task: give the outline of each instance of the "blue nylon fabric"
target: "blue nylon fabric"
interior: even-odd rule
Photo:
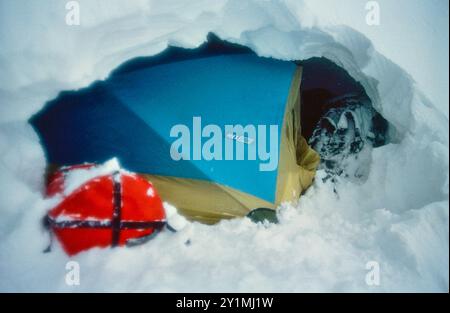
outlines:
[[[175,139],[170,137],[170,129],[178,123],[190,127],[192,148],[192,122],[194,115],[202,118],[202,127],[213,123],[221,128],[223,149],[227,140],[224,125],[266,125],[266,135],[269,139],[269,125],[278,125],[278,150],[285,108],[291,82],[296,67],[294,63],[259,57],[253,54],[232,54],[206,57],[163,64],[114,75],[106,81],[97,83],[81,91],[63,93],[55,100],[49,103],[32,121],[39,133],[46,149],[49,162],[60,164],[74,164],[86,162],[102,162],[112,157],[117,157],[125,168],[134,171],[152,174],[206,180],[229,186],[271,202],[275,201],[277,171],[260,171],[261,160],[191,160],[187,160],[173,161],[170,156],[170,146]],[[203,144],[208,138],[202,138]]]

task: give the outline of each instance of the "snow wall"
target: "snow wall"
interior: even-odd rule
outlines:
[[[448,62],[448,1],[378,1],[381,11],[381,25],[369,27],[365,25],[366,1],[310,1],[220,0],[214,1],[80,0],[81,26],[69,26],[65,24],[67,0],[29,1],[1,0],[0,5],[0,223],[0,291],[236,291],[448,291],[449,248],[448,155],[448,72],[442,73]],[[199,46],[211,30],[223,39],[249,46],[260,55],[286,60],[298,60],[323,56],[341,66],[363,85],[375,108],[391,123],[391,144],[375,149],[372,153],[369,178],[362,184],[340,181],[337,197],[331,186],[317,179],[315,184],[298,203],[287,203],[279,209],[280,224],[267,227],[244,220],[224,221],[213,227],[193,223],[177,234],[164,233],[148,244],[130,249],[94,250],[74,257],[82,269],[80,286],[68,286],[65,282],[67,256],[58,247],[48,254],[41,253],[48,244],[48,235],[41,229],[40,220],[52,203],[42,198],[45,157],[36,135],[26,121],[48,101],[56,97],[59,91],[84,87],[99,79],[105,79],[113,69],[131,58],[156,54],[170,44],[189,48]],[[380,285],[366,284],[367,266],[372,261],[378,262],[380,269]]]

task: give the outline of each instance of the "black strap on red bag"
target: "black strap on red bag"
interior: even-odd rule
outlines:
[[[111,247],[119,246],[120,234],[122,230],[135,229],[154,229],[151,234],[140,237],[129,239],[126,243],[127,246],[133,246],[145,243],[151,239],[162,230],[166,223],[165,221],[121,221],[122,199],[122,192],[120,176],[120,172],[113,172],[113,213],[111,221],[97,221],[81,220],[57,221],[48,215],[44,218],[43,225],[49,232],[50,238],[50,242],[47,248],[43,252],[45,253],[50,252],[54,236],[53,229],[80,228],[107,229],[112,228],[112,234]]]

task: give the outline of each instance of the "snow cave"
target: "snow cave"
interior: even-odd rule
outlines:
[[[181,213],[191,220],[212,224],[224,219],[249,215],[257,219],[256,209],[274,209],[285,201],[297,201],[313,182],[316,169],[323,168],[334,183],[341,175],[356,180],[366,179],[369,170],[368,159],[370,149],[385,144],[387,123],[374,109],[363,87],[343,69],[325,58],[316,58],[295,62],[261,57],[247,47],[224,41],[211,33],[206,43],[195,49],[170,47],[155,56],[137,58],[126,62],[113,71],[109,78],[77,91],[65,91],[48,103],[31,120],[45,148],[49,166],[71,166],[88,163],[100,164],[115,157],[124,168],[141,174],[154,184],[162,199],[176,206]],[[262,162],[261,155],[271,157]],[[276,131],[269,134],[266,126]],[[215,130],[206,135],[208,129]],[[209,193],[207,200],[202,196]]]

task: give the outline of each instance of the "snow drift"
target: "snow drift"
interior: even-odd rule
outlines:
[[[415,81],[423,63],[439,69],[440,59],[407,61],[411,52],[399,46],[393,54],[390,31],[374,35],[372,30],[363,33],[352,28],[349,16],[343,19],[340,1],[224,1],[158,1],[80,0],[81,26],[65,25],[65,1],[49,0],[44,3],[6,0],[0,3],[0,168],[0,291],[351,291],[448,291],[449,264],[448,139],[448,90],[428,88],[420,77],[422,90]],[[39,222],[52,202],[41,197],[46,160],[37,138],[26,121],[48,101],[56,97],[59,91],[84,87],[96,80],[106,78],[113,69],[133,57],[157,54],[169,44],[186,47],[197,47],[211,30],[223,39],[249,46],[260,55],[286,60],[302,60],[314,57],[325,57],[343,68],[364,87],[375,108],[391,125],[390,144],[372,150],[368,179],[358,184],[343,179],[338,182],[336,196],[331,185],[318,178],[315,184],[298,203],[284,204],[279,211],[280,225],[255,225],[246,219],[225,221],[213,227],[192,223],[176,234],[164,233],[146,245],[129,249],[93,250],[75,257],[81,268],[81,285],[66,286],[64,277],[67,258],[60,248],[49,254],[41,254],[49,241]],[[429,20],[427,14],[404,17],[397,23],[420,29],[422,21],[436,25],[431,36],[440,37],[439,21],[448,19],[448,2],[439,0],[429,5],[445,16]],[[381,278],[379,286],[366,285],[366,264],[371,261],[379,262]],[[353,21],[364,21],[364,1],[349,1],[349,14]],[[428,12],[429,7],[419,1],[408,1],[409,10]],[[381,6],[400,13],[405,2],[395,1],[397,6],[379,0]],[[418,53],[434,48],[422,46],[420,41],[412,42]],[[448,52],[448,38],[436,53]],[[379,44],[386,54],[379,53],[370,38]]]

